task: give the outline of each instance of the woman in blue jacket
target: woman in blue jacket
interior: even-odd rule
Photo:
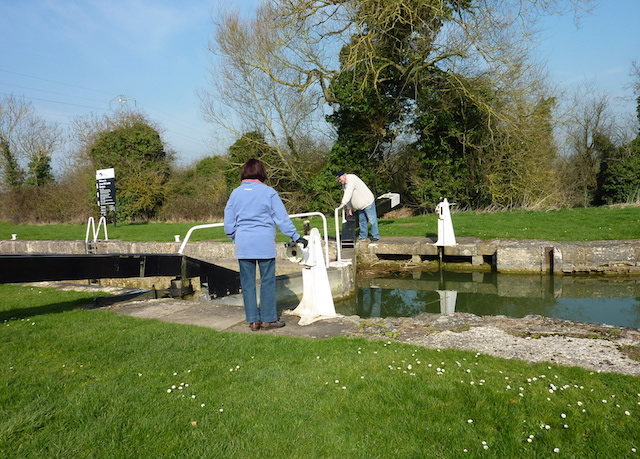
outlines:
[[[246,319],[252,331],[285,327],[285,322],[278,320],[276,306],[276,289],[275,268],[276,246],[276,226],[291,239],[306,246],[306,240],[300,237],[289,217],[284,205],[276,191],[264,183],[267,177],[264,165],[258,159],[250,159],[243,165],[241,173],[242,184],[232,191],[224,212],[224,231],[235,243],[236,255],[238,259]],[[256,297],[256,264],[259,268],[261,282],[260,291],[260,309]]]

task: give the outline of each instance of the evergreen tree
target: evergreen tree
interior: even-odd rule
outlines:
[[[0,151],[2,158],[2,162],[4,174],[3,180],[5,185],[10,189],[16,189],[22,186],[24,182],[24,172],[20,167],[16,159],[11,150],[9,141],[0,134]]]

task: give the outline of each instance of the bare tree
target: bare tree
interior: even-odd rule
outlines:
[[[592,204],[597,191],[598,183],[597,179],[601,165],[601,158],[595,142],[597,135],[604,135],[612,139],[616,139],[616,121],[610,109],[609,99],[607,95],[596,92],[591,85],[585,84],[583,88],[575,91],[571,107],[563,117],[565,153],[562,157],[562,171],[566,197],[570,205],[588,206]]]
[[[216,32],[209,45],[210,51],[219,57],[210,71],[211,89],[202,91],[200,95],[205,118],[238,139],[250,132],[260,132],[270,146],[272,154],[262,159],[267,163],[272,185],[278,186],[284,201],[298,206],[304,201],[301,191],[310,174],[322,163],[322,146],[332,134],[324,119],[321,94],[316,87],[308,87],[303,90],[298,86],[281,84],[285,81],[297,81],[301,76],[292,67],[284,65],[280,54],[289,52],[283,44],[278,15],[268,6],[259,7],[253,20],[242,20],[237,12],[227,13],[220,18],[216,25]],[[238,169],[241,164],[230,164]]]
[[[632,79],[631,85],[630,85],[636,97],[640,97],[640,62],[635,59],[632,63],[629,75]]]
[[[537,21],[540,15],[564,12],[572,8],[577,12],[586,11],[594,0],[482,0],[470,2],[457,0],[444,1],[384,0],[274,0],[263,3],[253,27],[260,27],[259,37],[264,38],[256,47],[258,52],[244,55],[241,59],[243,65],[256,72],[265,74],[278,83],[303,90],[318,84],[327,102],[340,102],[332,92],[330,83],[339,73],[363,66],[367,71],[360,75],[362,84],[369,81],[379,82],[383,80],[385,67],[393,67],[406,77],[402,79],[407,82],[425,77],[424,68],[451,69],[464,74],[463,70],[493,78],[505,86],[517,76],[528,73],[532,68],[526,59],[526,50],[535,38]],[[387,44],[394,39],[393,32],[399,28],[409,29],[414,36],[410,52],[415,56],[407,60],[380,58],[377,49],[381,44]],[[240,30],[243,24],[237,16],[228,26],[229,31]],[[244,38],[241,44],[246,47],[254,44]]]

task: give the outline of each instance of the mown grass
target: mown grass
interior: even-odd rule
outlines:
[[[604,207],[566,209],[547,211],[530,211],[520,210],[496,212],[452,212],[452,219],[455,235],[459,237],[475,237],[485,240],[497,238],[530,239],[543,239],[553,241],[582,241],[640,239],[640,207]],[[380,220],[380,231],[382,236],[437,236],[437,217],[432,214],[404,219]]]
[[[456,237],[476,237],[486,240],[497,238],[542,239],[553,241],[582,241],[640,239],[640,206],[605,206],[589,208],[565,209],[550,211],[454,212],[452,218]],[[190,228],[197,224],[215,222],[197,222],[193,223],[153,223],[108,225],[108,238],[126,241],[174,241],[174,235],[180,235],[182,240]],[[7,222],[0,222],[0,239],[10,239],[11,234],[17,234],[19,239],[30,240],[84,240],[87,226],[80,224],[40,225],[14,225]],[[437,217],[434,213],[410,218],[381,219],[379,223],[381,236],[437,237]],[[222,228],[212,228],[194,232],[190,240],[229,240],[225,235]],[[328,218],[328,233],[334,236],[335,226],[333,218]],[[314,216],[311,220],[312,225],[321,229],[323,224],[320,218]],[[295,219],[296,226],[302,231],[303,219]],[[278,233],[278,240],[284,242],[287,238]],[[99,237],[103,238],[104,234],[101,230]]]
[[[117,315],[108,311],[79,309],[79,305],[90,302],[90,294],[0,284],[0,350],[0,454],[7,457],[376,457],[629,457],[640,447],[640,388],[637,377],[592,372],[581,369],[506,360],[470,352],[418,348],[388,341],[339,338],[316,340],[283,337],[262,333],[232,333]]]

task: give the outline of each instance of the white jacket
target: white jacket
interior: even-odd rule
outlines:
[[[347,178],[346,183],[343,187],[344,191],[344,194],[341,202],[349,208],[356,210],[363,210],[374,202],[375,198],[372,192],[360,178],[353,174],[346,174]]]

